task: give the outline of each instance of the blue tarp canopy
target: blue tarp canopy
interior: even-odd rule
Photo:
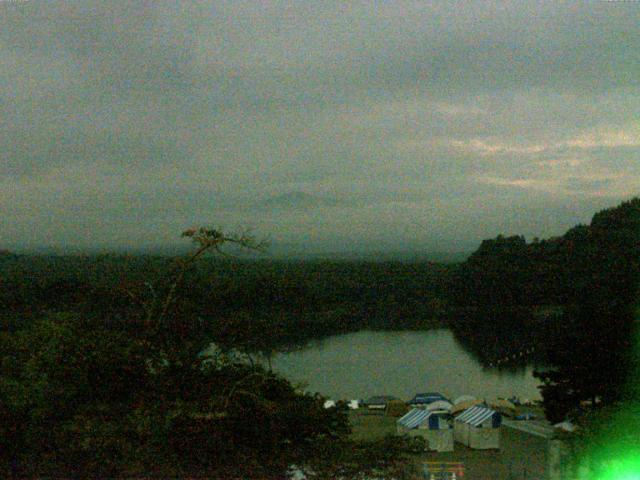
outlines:
[[[417,393],[412,400],[407,403],[412,404],[423,404],[425,405],[439,400],[443,400],[447,401],[449,400],[440,393],[436,392],[429,392],[427,393]]]
[[[530,412],[525,412],[515,417],[515,420],[531,420],[536,419],[536,415]]]

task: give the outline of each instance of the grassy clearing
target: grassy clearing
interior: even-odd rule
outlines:
[[[450,462],[463,462],[465,466],[466,478],[477,480],[543,480],[545,476],[545,469],[547,440],[505,427],[501,428],[501,450],[476,450],[470,449],[458,443],[454,445],[454,452],[439,453],[435,452],[426,452],[422,454],[412,454],[407,457],[420,468],[425,461]],[[361,411],[350,411],[350,418],[352,429],[352,438],[356,440],[373,440],[395,434],[396,429],[395,425],[397,418],[365,413]]]
[[[381,414],[372,414],[364,413],[364,410],[349,411],[349,416],[352,428],[352,439],[357,440],[376,440],[381,439],[388,435],[394,435],[396,432],[396,424],[397,418],[385,416]]]

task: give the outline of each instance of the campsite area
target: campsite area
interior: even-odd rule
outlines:
[[[409,457],[421,471],[424,462],[463,462],[465,470],[465,478],[476,480],[543,480],[545,476],[545,467],[547,444],[547,439],[529,434],[506,426],[501,426],[500,450],[474,450],[456,442],[453,452],[425,452],[417,454],[410,454]],[[360,440],[381,438],[387,435],[395,435],[397,418],[380,414],[372,414],[363,409],[349,411],[352,428],[352,438]]]

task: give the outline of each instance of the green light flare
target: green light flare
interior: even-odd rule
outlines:
[[[634,334],[634,343],[635,347],[631,353],[629,382],[626,387],[626,400],[618,410],[611,411],[600,418],[600,424],[587,449],[580,463],[594,467],[586,480],[640,480],[640,331],[637,327],[640,321],[639,309],[636,313],[636,330]]]
[[[598,478],[598,480],[640,480],[640,457],[633,453],[630,457],[612,461],[604,465],[604,471]]]

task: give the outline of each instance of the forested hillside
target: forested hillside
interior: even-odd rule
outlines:
[[[640,199],[636,198],[618,206],[596,213],[589,225],[578,225],[559,237],[527,243],[522,236],[503,237],[483,241],[480,247],[453,275],[453,301],[459,305],[469,304],[492,315],[460,315],[451,325],[480,357],[488,345],[499,351],[504,339],[519,336],[525,344],[544,348],[546,361],[552,368],[539,372],[548,418],[561,422],[567,415],[580,416],[581,404],[588,402],[593,407],[610,405],[624,398],[634,356],[635,320],[640,278]],[[538,316],[537,320],[521,313],[523,308],[552,314]]]
[[[629,370],[629,356],[634,336],[634,309],[637,301],[640,276],[640,199],[636,198],[618,206],[596,213],[589,225],[578,225],[559,237],[527,243],[522,236],[503,237],[483,241],[479,248],[451,275],[452,304],[470,306],[470,312],[456,315],[451,324],[459,339],[485,363],[532,348],[538,352],[537,357],[554,368],[538,373],[544,382],[543,393],[549,417],[559,421],[577,409],[581,401],[612,403],[621,397]]]
[[[535,239],[528,244],[522,236],[499,236],[494,239],[484,240],[480,246],[456,272],[452,286],[456,303],[479,306],[496,305],[530,306],[535,305],[568,305],[583,302],[585,298],[594,294],[594,285],[598,285],[597,294],[614,298],[619,292],[616,285],[629,284],[638,267],[638,232],[640,200],[636,198],[617,207],[604,210],[595,214],[590,225],[577,225],[561,236],[543,240]],[[629,290],[625,295],[625,299],[635,293]]]

